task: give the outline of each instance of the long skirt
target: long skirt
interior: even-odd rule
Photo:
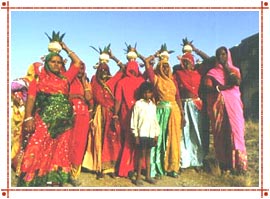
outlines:
[[[71,132],[72,132],[70,136],[70,159],[72,164],[77,166],[81,166],[86,147],[88,134],[89,128],[89,116],[88,109],[87,105],[83,103],[76,99],[77,100],[73,100],[73,107],[75,115],[75,118],[74,125]]]
[[[135,170],[136,166],[136,155],[135,140],[133,135],[130,129],[130,125],[131,111],[125,106],[123,106],[121,110],[121,114],[120,123],[121,127],[122,143],[122,149],[120,153],[120,162],[119,166],[118,175],[122,177],[128,177],[129,172],[133,172]]]
[[[158,174],[159,175],[163,175],[167,172],[179,172],[180,152],[180,140],[182,132],[181,127],[181,116],[179,108],[176,102],[172,102],[162,101],[157,106],[157,116],[161,131],[159,136],[157,146],[152,148],[151,153],[151,157],[150,161],[151,171],[150,175],[153,177]]]
[[[23,153],[23,149],[22,151],[23,146],[22,145],[25,140],[23,135],[23,131],[22,128],[25,111],[24,110],[24,106],[17,106],[13,104],[12,108],[11,127],[11,162],[12,168],[16,171],[16,175],[19,175],[20,173],[20,167],[21,157]]]
[[[198,167],[203,166],[204,150],[203,146],[202,133],[203,135],[202,126],[201,113],[198,109],[193,100],[194,99],[186,99],[182,102],[185,114],[185,119],[186,123],[184,128],[183,129],[181,143],[181,168],[196,167]]]
[[[112,117],[113,113],[108,108],[102,107],[99,104],[96,109],[96,112],[93,123],[94,123],[94,129],[90,129],[90,133],[89,134],[87,147],[83,162],[82,167],[95,171],[106,173],[116,172],[116,167],[118,163],[119,159],[119,155],[121,147],[120,140],[120,128],[112,129]]]
[[[247,154],[245,148],[244,132],[240,135],[234,135],[231,126],[228,113],[226,109],[225,102],[223,97],[220,93],[213,103],[209,107],[208,105],[208,110],[211,122],[214,141],[215,155],[219,163],[222,170],[227,170],[246,171],[248,166],[247,163]],[[236,141],[242,143],[242,149],[236,147]],[[239,140],[233,139],[238,136]]]
[[[150,168],[151,169],[150,174],[151,177],[155,177],[157,175],[163,175],[165,174],[164,165],[165,154],[166,150],[167,136],[167,131],[168,127],[167,126],[171,111],[170,103],[168,102],[160,102],[157,107],[157,114],[158,122],[160,126],[160,133],[158,137],[157,145],[151,149]]]
[[[71,129],[67,130],[55,138],[52,138],[49,133],[46,124],[42,120],[38,114],[36,114],[35,119],[35,123],[36,127],[35,131],[31,136],[28,141],[27,145],[25,149],[24,154],[21,165],[21,172],[18,183],[18,186],[45,186],[49,183],[63,184],[68,182],[70,175],[71,165],[69,157],[69,141],[70,137]]]

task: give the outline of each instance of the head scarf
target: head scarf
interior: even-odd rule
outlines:
[[[169,62],[165,59],[166,60],[160,60],[155,69],[156,76],[157,75],[158,75],[165,79],[172,79],[172,72],[170,66]],[[163,67],[166,63],[167,64],[169,65],[169,76],[165,75],[163,71]]]
[[[84,70],[85,72],[86,67],[84,62],[81,62],[81,68],[85,69]]]
[[[108,65],[106,64],[108,63],[102,62],[101,64],[100,62],[97,68],[96,75],[99,76],[99,74],[100,74],[102,70],[104,70],[108,71],[108,75],[111,76],[110,70]]]
[[[97,72],[102,72],[100,71],[105,70],[109,72],[110,74],[110,70],[108,65],[106,64],[108,63],[103,62],[101,64],[100,62],[97,68]]]
[[[61,57],[58,53],[54,52],[50,52],[45,58],[45,60],[44,67],[46,71],[52,73],[57,76],[59,77],[63,77],[60,73],[56,73],[52,71],[49,65],[49,61],[53,58],[51,57],[57,56],[61,58],[63,62],[63,60],[62,55]],[[62,70],[63,69],[59,70],[62,71]],[[64,64],[63,67],[64,69]]]
[[[43,64],[39,62],[35,62],[31,64],[28,68],[27,73],[25,77],[26,80],[27,78],[27,81],[31,82],[34,78],[38,77],[39,74],[41,70],[42,65]]]
[[[184,59],[185,60],[189,61],[192,65],[193,67],[194,65],[195,61],[194,63],[194,58],[192,54],[188,52],[184,54],[181,58],[181,63]]]
[[[134,71],[136,74],[137,77],[139,73],[139,69],[138,64],[136,61],[130,61],[127,63],[126,70],[126,75],[130,77],[131,76],[135,76],[131,74],[131,71]]]
[[[217,62],[215,67],[208,72],[207,75],[214,77],[220,84],[224,85],[225,83],[225,79],[223,66],[218,62]],[[221,48],[225,48],[225,49],[227,53],[227,59],[228,67],[235,70],[239,71],[239,69],[235,66],[233,64],[230,50],[224,47]],[[218,57],[215,58],[218,59]]]

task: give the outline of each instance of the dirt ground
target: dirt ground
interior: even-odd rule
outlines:
[[[143,181],[143,187],[158,188],[170,188],[193,187],[199,188],[202,187],[259,187],[259,136],[258,123],[250,122],[246,124],[247,133],[246,131],[246,143],[248,155],[248,159],[249,169],[246,175],[240,176],[229,174],[221,174],[217,166],[214,158],[213,143],[213,139],[214,138],[210,137],[211,146],[210,144],[210,152],[206,158],[205,166],[203,171],[199,173],[192,168],[186,169],[182,172],[178,178],[174,178],[167,176],[162,177],[162,179],[159,179],[155,185]],[[113,187],[120,188],[137,187],[132,183],[132,179],[126,178],[112,178],[107,175],[102,179],[96,179],[95,173],[83,171],[81,174],[79,179],[82,183],[81,187],[95,188],[100,187],[109,189]],[[12,187],[16,187],[17,179],[12,171],[11,180]],[[69,184],[65,184],[64,187],[73,187]]]

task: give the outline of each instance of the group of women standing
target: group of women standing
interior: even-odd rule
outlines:
[[[245,147],[243,107],[239,88],[241,77],[238,67],[233,66],[229,50],[224,47],[217,49],[215,66],[195,65],[193,51],[185,51],[180,58],[179,68],[172,71],[169,61],[170,56],[167,49],[161,49],[152,55],[145,58],[137,52],[136,48],[128,46],[127,61],[125,65],[115,57],[110,49],[106,52],[101,52],[97,66],[96,74],[89,80],[85,73],[86,67],[82,60],[62,42],[60,42],[61,48],[71,57],[71,66],[66,70],[63,59],[58,52],[51,52],[45,57],[44,66],[29,85],[22,131],[30,135],[24,148],[19,167],[19,176],[18,186],[48,186],[52,184],[62,185],[69,182],[74,186],[80,186],[79,175],[82,167],[86,168],[97,173],[97,180],[105,175],[127,177],[135,171],[137,156],[135,141],[130,128],[130,121],[132,109],[137,99],[138,88],[143,82],[148,81],[154,85],[154,101],[157,107],[157,118],[160,128],[160,132],[156,146],[151,149],[151,177],[159,178],[164,175],[178,177],[181,169],[193,167],[197,170],[202,167],[207,150],[204,137],[208,132],[203,131],[203,113],[209,116],[210,129],[214,137],[215,154],[222,170],[227,170],[243,172],[247,171],[247,156]],[[112,76],[108,64],[110,58],[119,65],[119,71]],[[143,60],[145,67],[145,73],[140,73],[137,57]],[[205,59],[209,58],[191,44],[195,52]],[[206,92],[203,99],[199,91],[203,85]],[[156,67],[152,61],[158,57],[158,62]]]

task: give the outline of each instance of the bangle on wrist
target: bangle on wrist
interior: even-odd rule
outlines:
[[[219,86],[217,84],[216,89],[219,93],[220,91]]]
[[[34,119],[31,115],[29,118],[28,116],[25,120],[24,118],[24,122],[26,122],[30,120]]]
[[[90,91],[90,89],[89,88],[85,88],[84,91]]]
[[[118,60],[117,65],[119,65],[123,62],[119,61]]]
[[[92,110],[94,109],[89,109],[88,111],[89,113],[94,111]]]
[[[93,119],[92,119],[88,122],[91,123],[93,122]]]
[[[118,115],[113,115],[112,118],[114,119],[118,119]]]

